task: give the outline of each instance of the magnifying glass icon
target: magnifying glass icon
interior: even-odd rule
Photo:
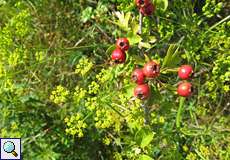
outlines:
[[[8,141],[3,144],[3,148],[5,152],[13,154],[16,158],[18,155],[15,151],[15,146],[13,142],[9,141]]]

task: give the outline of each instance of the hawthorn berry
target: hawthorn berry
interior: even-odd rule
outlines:
[[[148,5],[148,4],[152,2],[149,0],[135,0],[135,2],[138,8],[144,7]]]
[[[144,83],[145,79],[145,76],[142,69],[135,69],[133,72],[131,77],[132,81],[133,81],[138,84],[139,84],[139,85]]]
[[[117,39],[116,43],[116,47],[121,49],[123,51],[127,51],[129,48],[129,42],[127,38],[121,38]]]
[[[191,95],[192,91],[192,84],[188,82],[183,82],[179,84],[178,87],[177,91],[178,95],[185,97],[187,97]]]
[[[126,59],[126,55],[125,52],[118,48],[116,48],[112,53],[111,57],[113,61],[117,64],[122,63],[124,63]]]
[[[148,78],[154,78],[158,76],[159,76],[160,72],[160,65],[155,61],[151,61],[147,63],[144,65],[143,71],[144,75]]]
[[[178,76],[182,79],[187,79],[192,75],[193,71],[193,70],[192,66],[188,65],[182,65],[178,70]]]
[[[140,84],[142,85],[137,85],[137,86],[134,90],[134,96],[142,100],[147,99],[150,95],[150,89],[148,85],[149,84]]]
[[[145,6],[140,8],[139,10],[141,14],[145,16],[149,16],[152,15],[155,10],[155,6],[151,3],[150,3]]]

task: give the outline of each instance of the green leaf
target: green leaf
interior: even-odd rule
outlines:
[[[136,86],[132,83],[129,85],[124,87],[125,89],[125,94],[124,95],[129,98],[131,98],[133,95],[133,90],[135,87]]]
[[[154,36],[149,36],[149,43],[155,43],[157,40],[158,39]]]
[[[137,33],[139,29],[139,24],[135,22],[137,21],[133,20],[131,23],[132,32],[135,33]]]
[[[165,57],[163,61],[162,68],[167,67],[173,67],[177,66],[177,64],[181,61],[181,57],[179,57],[179,45],[175,44],[171,44],[169,47]]]
[[[159,7],[158,8],[164,11],[166,11],[166,10],[168,7],[168,0],[155,0],[155,4]]]
[[[169,62],[173,54],[175,48],[175,44],[171,44],[169,47],[165,57],[163,61],[162,67],[163,69],[166,65],[167,67],[167,65]]]
[[[116,17],[117,15],[118,21],[114,23],[116,24],[122,29],[126,31],[130,30],[129,29],[129,25],[128,27],[129,24],[129,21],[131,16],[131,12],[129,12],[125,14],[123,13],[125,12],[117,12],[119,11],[115,12]]]
[[[82,11],[81,20],[83,23],[84,23],[91,19],[91,17],[93,13],[93,8],[91,7],[87,7],[86,9]]]
[[[149,133],[148,135],[143,137],[140,147],[143,148],[150,144],[153,139],[154,135],[154,133]]]
[[[127,37],[129,41],[130,45],[133,45],[138,43],[141,42],[142,39],[141,36],[140,36],[133,32],[129,32],[127,35]]]
[[[83,55],[81,51],[74,51],[76,52],[72,52],[70,55],[69,59],[68,60],[68,64],[72,66],[74,66],[77,62]]]
[[[148,101],[148,105],[150,106],[154,104],[158,103],[162,100],[162,96],[157,88],[158,87],[155,87],[151,86],[151,95]]]
[[[138,47],[141,48],[143,47],[149,49],[151,48],[151,45],[149,43],[145,42],[139,42],[139,43]]]
[[[154,160],[152,158],[147,155],[144,155],[144,154],[140,156],[139,160]]]
[[[145,59],[141,57],[138,55],[132,55],[132,57],[135,61],[136,64],[144,66],[145,62],[146,63]]]

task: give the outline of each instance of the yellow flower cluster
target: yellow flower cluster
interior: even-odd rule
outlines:
[[[11,20],[11,25],[15,27],[15,34],[20,37],[23,37],[30,33],[30,27],[28,27],[29,25],[29,23],[28,23],[30,19],[31,15],[30,17],[29,10],[24,10],[22,11],[16,16],[12,19]]]
[[[129,97],[128,99],[124,94],[120,94],[118,95],[119,99],[119,100],[123,106],[124,106],[128,105],[129,101]]]
[[[131,124],[133,125],[144,126],[144,122],[145,120],[144,115],[144,111],[142,107],[141,106],[141,101],[138,99],[135,100],[135,101],[124,106],[126,106],[127,110],[124,111],[125,117],[126,122],[130,125]]]
[[[0,78],[4,76],[5,74],[5,69],[2,62],[0,62]]]
[[[87,108],[88,109],[91,111],[92,111],[98,107],[99,105],[97,101],[97,97],[93,97],[91,98],[87,98],[87,100],[85,104],[85,105]]]
[[[111,143],[111,139],[109,137],[105,137],[104,139],[103,137],[103,142],[105,145],[109,145]]]
[[[69,96],[69,91],[65,88],[63,86],[59,85],[59,87],[58,85],[54,91],[53,90],[50,96],[50,100],[56,104],[61,104],[65,102],[66,102],[67,98],[68,94]]]
[[[112,68],[110,66],[110,68],[106,70],[104,69],[102,69],[100,73],[96,75],[96,80],[97,78],[98,82],[102,84],[108,81],[112,78],[112,76],[111,72]]]
[[[11,53],[8,59],[8,61],[9,65],[13,67],[17,65],[19,60],[19,58],[20,52],[19,54],[16,50],[15,52]]]
[[[93,63],[88,59],[84,57],[85,58],[82,58],[80,59],[78,64],[76,66],[75,73],[77,74],[81,74],[81,76],[85,76],[91,69],[93,67]]]
[[[151,123],[154,124],[164,124],[165,122],[165,118],[162,116],[157,116],[153,111],[150,115],[151,119]]]
[[[121,153],[117,152],[114,152],[113,155],[113,159],[116,160],[123,160]]]
[[[192,152],[191,152],[186,156],[186,160],[197,160],[198,158],[196,154]]]
[[[7,91],[14,92],[16,87],[15,86],[15,85],[12,79],[6,79],[8,80],[4,81],[4,86],[3,86],[5,91]]]
[[[66,131],[67,134],[73,135],[73,136],[77,134],[78,137],[82,137],[84,136],[83,132],[83,128],[84,130],[87,126],[86,122],[85,124],[83,117],[84,119],[83,115],[82,115],[79,113],[75,114],[77,115],[73,115],[68,118],[67,116],[64,120],[66,124],[67,127],[65,131]]]
[[[89,92],[88,90],[89,94],[97,94],[99,90],[100,87],[99,84],[98,84],[94,81],[92,81],[88,88],[89,88]]]
[[[76,86],[75,89],[74,96],[73,94],[73,99],[76,104],[79,104],[80,101],[85,98],[85,96],[87,92],[87,91],[82,88],[81,88],[78,86]]]
[[[12,122],[10,128],[8,129],[9,128],[4,128],[0,130],[1,134],[2,139],[3,138],[12,137],[22,137],[22,134],[18,128],[18,124],[16,122]]]
[[[35,57],[36,61],[41,62],[45,59],[45,52],[41,51],[35,53]]]
[[[94,119],[96,123],[95,124],[96,128],[106,129],[107,128],[113,127],[116,132],[119,132],[121,127],[121,119],[120,115],[111,109],[107,108],[109,109],[101,109],[96,111],[96,115]]]
[[[203,145],[200,145],[199,149],[201,154],[206,158],[209,159],[210,153],[209,148]]]

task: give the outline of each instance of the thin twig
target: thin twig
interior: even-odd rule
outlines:
[[[81,43],[90,35],[94,32],[95,28],[94,26],[92,30],[92,31],[87,34],[77,42],[75,43],[74,47],[76,47]]]
[[[96,24],[95,25],[100,31],[110,42],[110,43],[114,43],[114,41],[102,28]]]
[[[141,35],[142,33],[143,20],[143,16],[140,12],[139,14],[139,27],[138,34]]]
[[[196,78],[205,73],[210,71],[211,69],[206,68],[202,68],[199,72],[195,73],[194,73],[193,77]]]
[[[222,23],[228,20],[229,18],[230,20],[230,15],[226,17],[220,21],[215,24],[206,31],[205,34],[209,32],[216,27]]]

